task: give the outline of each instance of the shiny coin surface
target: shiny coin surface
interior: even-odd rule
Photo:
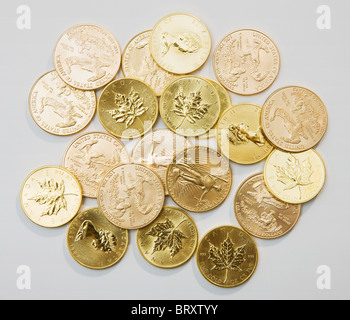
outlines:
[[[166,173],[167,167],[173,160],[177,153],[192,145],[189,139],[185,137],[176,134],[169,130],[164,128],[165,129],[157,129],[147,134],[136,143],[132,152],[131,159],[132,163],[138,163],[150,166],[160,177],[164,185],[166,195],[168,194],[166,186]]]
[[[62,34],[57,42],[54,51],[54,65],[57,72],[64,82],[75,88],[85,90],[94,90],[100,88],[113,80],[119,70],[121,61],[121,52],[119,44],[115,37],[107,30],[99,26],[91,24],[84,24],[71,27]]]
[[[264,103],[261,115],[261,123],[263,131],[270,142],[280,149],[291,152],[301,152],[309,149],[315,146],[322,138],[325,134],[328,122],[328,117],[326,107],[320,98],[313,92],[305,88],[297,86],[289,86],[278,89],[270,95]]]
[[[97,111],[99,119],[104,128],[110,133],[120,138],[126,139],[130,139],[138,137],[144,134],[150,130],[154,124],[158,116],[158,100],[153,90],[146,84],[140,80],[127,78],[121,78],[113,81],[104,88],[98,100]]]
[[[139,79],[143,81],[153,89],[157,96],[160,96],[167,84],[176,78],[176,75],[165,70],[158,66],[158,65],[154,60],[150,52],[149,42],[151,31],[146,31],[137,35],[129,41],[124,50],[122,57],[122,70],[125,77]]]
[[[205,146],[194,146],[188,148],[177,154],[172,163],[168,166],[166,178],[166,182],[169,195],[180,207],[193,212],[203,212],[211,210],[220,205],[226,198],[230,192],[232,181],[232,173],[228,159],[222,155],[216,150]]]
[[[301,204],[290,204],[282,201],[273,196],[268,190],[264,181],[263,173],[258,173],[247,178],[239,187],[235,195],[234,204],[235,215],[239,223],[243,229],[253,236],[264,239],[273,239],[284,235],[290,231],[296,224],[300,216],[301,208]]]
[[[213,84],[206,79],[195,76],[183,76],[175,80],[168,85],[164,91],[160,99],[160,114],[163,120],[169,129],[178,134],[186,136],[198,136],[206,133],[214,126],[217,121],[220,114],[220,99],[218,93]]]
[[[68,228],[67,237],[67,245],[70,253],[74,260],[83,266],[92,269],[104,269],[110,267],[118,262],[124,255],[127,249],[129,240],[128,235],[128,230],[120,228],[112,224],[103,216],[98,208],[90,208],[79,213],[73,220]]]
[[[74,139],[67,148],[64,155],[62,166],[66,168],[76,176],[81,184],[83,191],[83,196],[94,198],[96,199],[99,185],[105,173],[113,167],[121,163],[126,163],[130,162],[128,151],[122,142],[114,136],[103,132],[87,132]]]
[[[233,226],[219,226],[206,233],[200,241],[197,250],[197,264],[200,271],[206,280],[217,286],[224,287],[233,287],[241,285],[249,279],[253,274],[257,266],[258,260],[258,254],[257,247],[254,241],[248,233],[241,229]]]
[[[149,168],[142,164],[121,164],[111,169],[104,177],[100,185],[98,195],[98,204],[101,211],[106,217],[111,222],[115,225],[127,229],[137,229],[145,226],[152,222],[159,214],[164,204],[165,196],[163,184],[159,176]]]
[[[326,171],[324,163],[320,155],[313,149],[298,153],[290,153],[275,149],[266,160],[264,168],[264,178],[266,186],[273,195],[283,201],[290,203],[303,203],[312,199],[320,192],[324,185],[326,176]]]
[[[231,32],[227,35],[219,42],[214,51],[213,58],[213,65],[215,74],[218,80],[225,88],[234,93],[242,95],[251,95],[259,93],[270,87],[275,80],[279,72],[280,64],[280,56],[277,48],[273,41],[266,35],[259,31],[250,29],[243,29]]]
[[[211,50],[211,37],[207,28],[203,22],[197,18],[188,14],[182,13],[174,13],[163,18],[156,24],[152,30],[150,41],[150,50],[153,57],[159,66],[171,73],[180,74],[185,74],[190,73],[198,69],[206,62]]]
[[[273,149],[273,147],[265,137],[260,124],[261,107],[250,103],[243,103],[231,107],[225,111],[218,122],[217,138],[217,142],[221,152],[227,156],[232,161],[241,164],[251,164],[256,163],[266,158]]]
[[[82,130],[91,122],[96,110],[96,96],[94,91],[85,91],[74,88],[62,81],[55,70],[52,70],[40,77],[35,83],[30,91],[29,100],[29,110],[32,117],[36,124],[42,129],[49,133],[57,135],[72,135]]]
[[[137,231],[137,241],[138,247],[142,255],[148,262],[157,267],[164,268],[175,268],[187,262],[193,255],[197,247],[198,237],[198,232],[195,224],[191,217],[184,211],[175,207],[164,207],[158,217],[149,225]]]
[[[53,166],[45,166],[37,169],[30,173],[25,179],[21,188],[20,197],[22,208],[29,219],[40,226],[49,228],[62,226],[72,220],[79,210],[82,202],[82,189],[80,183],[74,175],[64,168]]]

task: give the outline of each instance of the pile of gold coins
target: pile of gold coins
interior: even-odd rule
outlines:
[[[268,97],[262,107],[248,103],[232,105],[230,93],[248,96],[261,93],[272,85],[279,73],[280,57],[277,47],[269,37],[257,30],[243,29],[229,33],[217,44],[213,53],[213,66],[217,81],[192,74],[204,65],[210,55],[212,46],[210,33],[203,22],[190,14],[176,13],[163,18],[150,30],[144,31],[131,39],[122,52],[116,38],[108,31],[97,25],[76,25],[65,31],[58,40],[53,53],[54,69],[40,77],[33,86],[29,98],[29,108],[33,119],[39,127],[51,134],[63,136],[72,135],[86,128],[96,114],[106,132],[86,132],[76,137],[66,149],[61,166],[47,166],[36,169],[26,177],[21,190],[21,203],[24,212],[33,222],[43,227],[57,227],[70,223],[67,233],[67,246],[73,258],[88,269],[103,269],[116,264],[125,254],[129,241],[129,230],[135,230],[140,254],[152,265],[162,268],[174,268],[183,264],[196,254],[198,269],[207,281],[222,287],[233,287],[241,284],[251,277],[257,267],[258,251],[253,238],[273,239],[288,233],[298,221],[302,204],[314,198],[321,190],[325,181],[325,167],[320,155],[313,149],[324,135],[327,125],[327,111],[320,98],[309,89],[297,86],[280,87]],[[264,161],[264,171],[250,176],[238,187],[234,200],[234,211],[240,227],[229,225],[215,226],[199,239],[197,227],[191,215],[209,211],[221,205],[230,193],[232,182],[231,162],[246,165]],[[98,207],[81,210],[83,197],[97,198]],[[122,139],[137,139],[130,155],[123,143]],[[218,149],[200,143],[216,136]],[[167,128],[152,130],[159,116]],[[166,197],[171,197],[178,207],[164,206]],[[121,67],[124,77],[115,79]]]

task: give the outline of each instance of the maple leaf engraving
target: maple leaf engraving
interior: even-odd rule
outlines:
[[[156,224],[156,226],[152,227],[151,231],[150,231],[145,234],[156,237],[158,238],[154,241],[154,245],[152,254],[157,251],[162,251],[169,247],[171,258],[182,249],[182,240],[187,238],[181,231],[177,229],[184,220],[183,220],[176,226],[174,226],[173,222],[166,218],[165,222],[161,222]]]

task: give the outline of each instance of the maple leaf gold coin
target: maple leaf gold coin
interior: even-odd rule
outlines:
[[[169,72],[177,74],[188,74],[200,68],[205,63],[209,56],[211,49],[211,36],[206,26],[202,21],[195,17],[185,13],[175,13],[166,16],[159,21],[152,30],[150,38],[150,51],[154,59],[159,66]]]
[[[137,242],[140,252],[146,261],[157,267],[164,268],[174,268],[184,264],[186,262],[192,257],[197,247],[198,237],[198,232],[195,224],[192,218],[184,211],[175,207],[163,207],[162,211],[156,219],[150,224],[143,228],[137,230]]]
[[[30,173],[25,179],[21,187],[20,198],[22,208],[27,217],[39,226],[51,228],[61,226],[72,220],[79,210],[82,202],[82,189],[80,184],[76,177],[65,168],[54,166],[45,166],[37,169]]]
[[[177,154],[173,161],[168,167],[166,177],[166,182],[169,195],[179,206],[186,210],[194,212],[203,212],[211,210],[220,205],[227,197],[230,191],[232,182],[232,174],[229,161],[226,157],[220,154],[217,150],[204,146],[193,146],[185,149]]]
[[[323,102],[316,94],[309,89],[297,86],[286,86],[275,91],[268,97],[263,106],[261,116],[261,123],[263,131],[270,142],[278,148],[290,152],[301,152],[314,147],[322,138],[325,134],[328,122],[328,117],[326,108]]]
[[[247,281],[253,274],[257,266],[258,260],[258,254],[257,247],[254,241],[248,233],[242,229],[233,226],[226,225],[215,228],[206,233],[202,238],[199,243],[196,255],[198,268],[205,279],[215,285],[228,288],[238,286]]]
[[[145,165],[128,163],[130,164],[121,164],[109,170],[101,181],[98,193],[98,204],[101,211],[110,222],[119,227],[127,229],[136,229],[144,227],[153,221],[159,214],[164,204],[165,196],[163,184],[160,178],[155,172]]]
[[[315,197],[320,192],[324,185],[326,176],[326,171],[324,163],[320,155],[313,149],[298,153],[291,153],[276,149],[269,156],[266,160],[264,168],[264,180],[268,189],[274,196],[283,201],[294,204],[307,202]]]
[[[251,95],[259,93],[270,87],[275,80],[279,72],[280,64],[280,56],[277,48],[273,41],[266,35],[259,31],[251,29],[241,29],[230,33],[223,38],[217,45],[214,51],[213,58],[213,66],[215,74],[218,80],[225,88],[234,93],[242,95]]]
[[[157,96],[160,96],[166,86],[170,81],[174,80],[177,76],[161,68],[154,60],[150,52],[149,43],[150,36],[152,31],[150,30],[141,33],[132,38],[126,46],[122,55],[122,70],[125,77],[139,79],[146,83],[153,89]]]
[[[235,105],[226,110],[218,121],[217,130],[217,142],[221,152],[227,156],[232,161],[241,164],[251,164],[259,162],[267,157],[269,153],[273,150],[273,147],[265,137],[260,124],[261,107],[250,103],[244,103]]]
[[[85,133],[76,138],[70,143],[65,152],[62,166],[66,168],[76,176],[80,182],[83,190],[83,196],[87,197],[96,198],[99,185],[105,173],[113,167],[121,163],[126,163],[130,162],[129,154],[125,146],[119,139],[112,135],[104,132],[94,132]]]
[[[272,239],[280,237],[289,232],[296,224],[300,216],[301,208],[301,204],[292,204],[281,201],[272,195],[268,190],[265,184],[263,173],[259,173],[250,176],[240,185],[235,195],[234,204],[235,215],[239,223],[243,229],[253,236],[264,239]]]
[[[158,100],[153,90],[146,84],[140,80],[128,78],[121,78],[111,82],[104,88],[99,97],[97,105],[97,111],[99,119],[104,128],[110,133],[122,139],[130,139],[139,137],[145,134],[151,129],[158,117]]]
[[[203,78],[196,76],[184,76],[176,79],[169,84],[164,91],[160,99],[160,114],[164,122],[170,130],[178,134],[186,136],[197,136],[207,133],[215,124],[219,117],[221,108],[219,95],[213,84],[209,81]]]
[[[70,224],[67,233],[67,246],[71,255],[78,263],[87,268],[94,269],[104,269],[115,265],[124,255],[127,249],[129,240],[128,230],[120,228],[112,224],[103,216],[98,208],[89,208],[79,213]]]
[[[115,37],[106,29],[96,25],[90,24],[80,24],[72,27],[65,31],[59,38],[56,44],[53,57],[55,69],[64,82],[75,88],[83,90],[94,90],[104,86],[114,79],[120,67],[121,61],[121,52],[119,44]]]
[[[94,91],[85,91],[74,88],[62,81],[54,69],[41,76],[34,84],[30,92],[28,101],[30,114],[37,125],[46,132],[56,135],[64,136],[74,134],[85,128],[91,121],[94,116],[96,109],[96,96]]]

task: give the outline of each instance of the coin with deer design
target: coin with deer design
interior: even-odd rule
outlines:
[[[137,229],[147,225],[157,218],[163,206],[165,198],[164,187],[160,177],[151,169],[145,165],[129,163],[127,164],[121,164],[108,171],[102,180],[98,192],[98,204],[101,211],[109,221],[119,227],[127,229]]]
[[[129,239],[128,230],[117,227],[108,221],[100,211],[99,208],[89,208],[77,214],[77,215],[71,222],[67,232],[67,236],[66,240],[68,249],[71,255],[78,263],[87,268],[94,269],[104,269],[112,266],[122,259],[128,247]]]
[[[45,166],[37,169],[30,173],[25,179],[21,187],[20,198],[22,209],[29,219],[40,226],[50,228],[62,226],[72,220],[79,210],[82,202],[82,189],[80,184],[76,177],[69,171],[63,167],[51,166]]]
[[[242,229],[233,226],[223,225],[215,228],[206,233],[202,238],[199,243],[196,255],[198,268],[205,279],[211,283],[218,286],[227,288],[241,285],[251,277],[256,269],[258,261],[258,252],[256,244],[250,235]]]
[[[288,203],[304,203],[316,197],[323,187],[325,183],[326,175],[326,169],[322,158],[316,150],[312,149],[303,152],[295,153],[291,153],[276,149],[269,156],[266,160],[264,167],[264,181],[269,191],[277,198]]]
[[[143,228],[137,230],[137,242],[140,253],[148,262],[157,267],[164,268],[174,268],[184,264],[192,257],[197,247],[198,237],[198,233],[197,228],[193,220],[186,212],[179,208],[173,207],[163,207],[162,211],[156,219],[150,224]]]
[[[173,161],[168,167],[166,177],[166,182],[169,195],[179,206],[186,210],[194,212],[203,212],[211,210],[219,206],[227,197],[230,191],[232,182],[232,173],[228,159],[215,149],[204,146],[193,146],[185,149],[177,154]]]

